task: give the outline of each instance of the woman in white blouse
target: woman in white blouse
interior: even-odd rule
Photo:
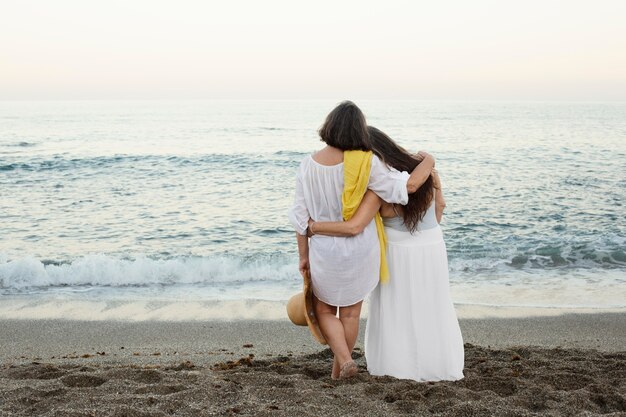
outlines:
[[[353,237],[336,237],[317,235],[307,239],[308,219],[334,222],[342,220],[342,206],[341,199],[344,185],[343,168],[343,150],[371,150],[365,116],[353,102],[347,101],[338,105],[327,117],[319,132],[321,139],[328,146],[302,160],[297,174],[294,204],[289,212],[289,218],[296,231],[300,261],[299,269],[302,274],[310,272],[314,296],[314,306],[319,326],[335,357],[331,378],[347,378],[357,373],[357,368],[351,356],[357,338],[362,300],[377,286],[380,269],[380,249],[374,220],[370,222],[361,234]],[[372,159],[368,188],[374,192],[383,200],[390,203],[407,204],[408,194],[416,191],[428,178],[434,165],[434,159],[426,153],[426,159],[410,173],[400,172],[387,166],[374,155]]]

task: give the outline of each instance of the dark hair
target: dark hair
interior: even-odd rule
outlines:
[[[388,165],[400,171],[412,172],[420,162],[411,154],[392,140],[389,136],[375,127],[369,126],[368,129],[373,151],[378,157]],[[430,175],[423,185],[414,193],[409,195],[408,203],[403,208],[403,218],[405,226],[413,233],[416,229],[418,224],[423,218],[431,203],[434,196],[434,184],[432,175]]]
[[[367,151],[371,150],[368,131],[365,117],[361,110],[352,101],[345,101],[341,103],[328,114],[324,123],[319,130],[319,134],[322,141],[328,145],[343,150],[360,150]]]

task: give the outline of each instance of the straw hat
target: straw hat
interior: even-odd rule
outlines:
[[[291,297],[287,305],[287,313],[292,323],[301,326],[308,326],[311,333],[318,342],[324,345],[327,343],[319,327],[313,307],[313,293],[311,283],[310,273],[307,273],[304,278],[304,284],[303,291]]]

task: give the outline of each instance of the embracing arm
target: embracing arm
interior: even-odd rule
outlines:
[[[366,226],[370,223],[380,208],[382,203],[382,199],[372,191],[367,191],[363,198],[359,207],[354,215],[350,220],[343,222],[321,222],[309,221],[309,229],[312,234],[316,234],[332,236],[341,236],[345,237],[354,236],[362,232]]]
[[[425,152],[419,152],[415,157],[421,161],[410,174],[405,171],[400,171],[388,165],[375,155],[372,157],[369,183],[368,184],[368,189],[373,191],[383,200],[388,203],[404,205],[408,203],[409,194],[412,194],[420,188],[428,178],[434,166],[434,158]]]
[[[435,163],[434,157],[426,152],[422,151],[418,152],[418,156],[422,157],[422,160],[411,173],[407,182],[407,190],[410,195],[415,192],[421,187],[431,174],[434,167]]]
[[[435,190],[435,210],[437,222],[441,223],[442,218],[444,209],[446,205],[446,203],[443,195],[441,183],[439,175],[437,171],[433,169],[432,174],[433,172],[433,183]]]

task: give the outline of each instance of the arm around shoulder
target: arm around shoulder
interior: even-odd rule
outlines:
[[[382,203],[382,199],[372,191],[367,191],[361,202],[357,211],[350,220],[342,222],[319,222],[309,221],[309,229],[313,235],[317,234],[321,235],[349,237],[359,235],[372,220],[380,208]]]
[[[385,202],[405,205],[408,201],[407,182],[410,176],[408,172],[404,172],[399,171],[394,168],[389,166],[382,161],[374,154],[371,162],[370,179],[369,177],[368,189],[377,194]]]
[[[407,192],[410,194],[414,193],[421,187],[431,174],[432,171],[435,165],[435,159],[429,154],[425,152],[420,152],[419,154],[424,158],[422,160],[411,173],[407,182]]]

